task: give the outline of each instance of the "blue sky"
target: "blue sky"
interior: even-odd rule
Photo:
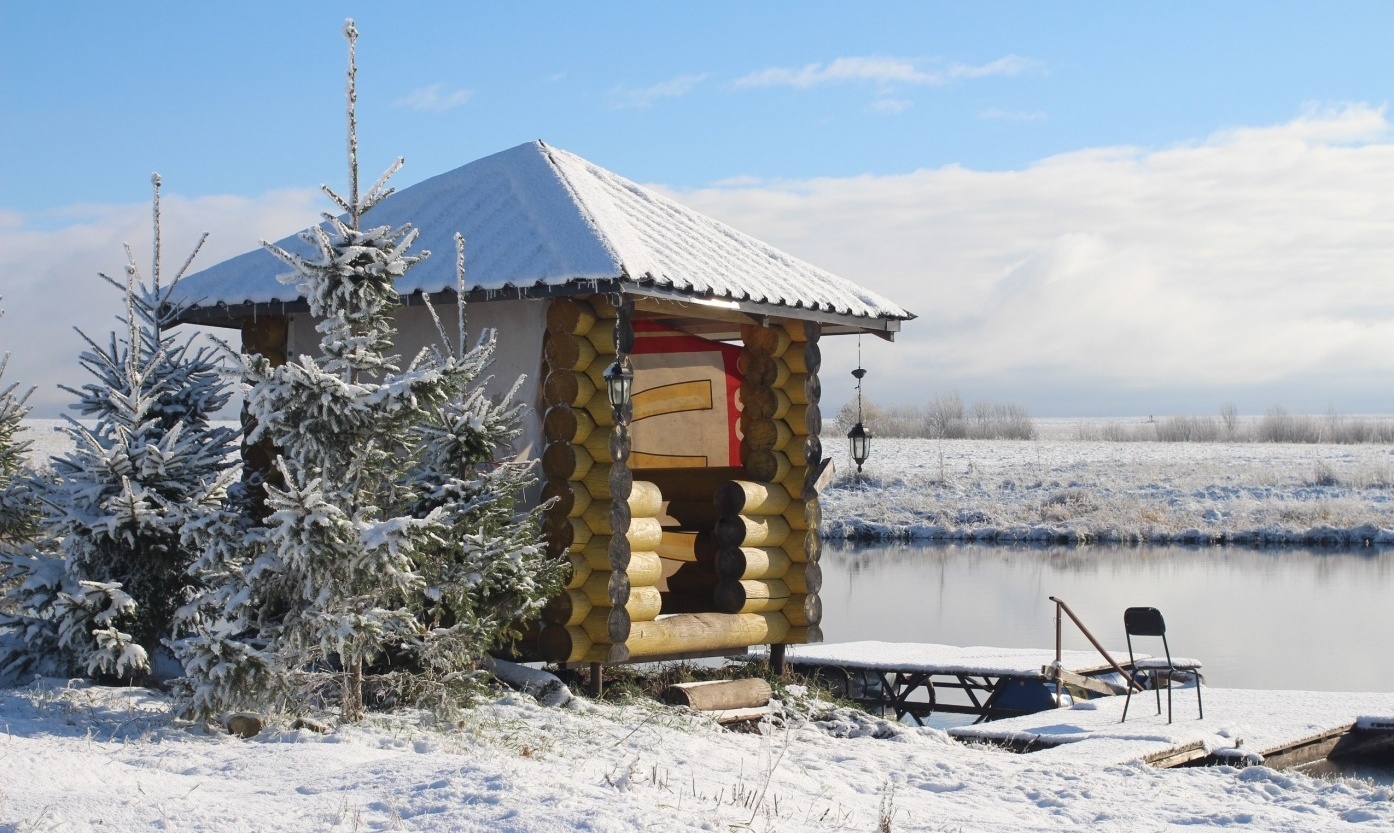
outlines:
[[[0,158],[3,205],[26,210],[140,198],[146,172],[159,168],[185,194],[243,193],[317,182],[338,173],[343,47],[336,31],[347,13],[361,28],[363,142],[365,159],[407,156],[404,185],[528,139],[543,138],[638,180],[689,188],[740,175],[776,179],[900,172],[955,163],[979,170],[1013,169],[1059,152],[1109,145],[1159,146],[1200,137],[1224,126],[1283,122],[1308,102],[1385,101],[1394,61],[1388,46],[1394,11],[1388,4],[1235,3],[1223,4],[860,3],[536,4],[386,4],[82,4],[10,2],[5,7],[7,46],[0,58],[6,128]],[[823,65],[850,56],[911,64],[924,79],[831,79],[805,87],[740,84],[763,70]],[[415,109],[402,99],[434,86],[439,109]],[[939,80],[957,68],[980,69],[1015,57],[996,73]]]
[[[38,356],[75,356],[76,340],[36,324],[57,284],[94,299],[71,319],[99,331],[105,319],[90,272],[120,267],[119,239],[147,239],[134,219],[148,199],[148,173],[159,169],[173,201],[214,234],[204,265],[292,231],[319,209],[308,189],[343,182],[343,18],[358,20],[363,161],[371,172],[405,155],[399,187],[537,137],[672,195],[813,262],[877,289],[919,313],[896,346],[868,345],[874,374],[867,390],[884,401],[921,401],[952,387],[971,398],[1021,401],[1037,414],[1209,413],[1228,400],[1255,414],[1278,402],[1301,410],[1394,411],[1382,387],[1394,338],[1377,312],[1394,306],[1380,279],[1394,260],[1394,219],[1386,200],[1392,134],[1384,111],[1394,73],[1394,5],[1382,3],[980,4],[917,3],[141,4],[2,3],[7,48],[0,52],[0,236],[0,291],[9,310],[0,338],[17,352],[9,378],[25,382],[71,372]],[[831,371],[841,373],[850,353],[837,347]],[[42,407],[58,407],[63,395],[40,393]]]

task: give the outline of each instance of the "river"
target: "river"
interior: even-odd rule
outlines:
[[[827,541],[822,559],[825,642],[864,640],[932,642],[962,645],[1053,648],[1055,607],[1048,596],[1064,599],[1105,646],[1127,656],[1121,615],[1128,606],[1152,606],[1164,612],[1172,654],[1202,659],[1208,684],[1219,687],[1394,692],[1394,551],[1154,547],[1019,548],[994,546],[899,544],[854,545]],[[1066,621],[1065,648],[1089,650],[1088,641]],[[1154,642],[1138,650],[1159,653]]]

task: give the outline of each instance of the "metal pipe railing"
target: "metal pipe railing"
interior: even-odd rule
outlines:
[[[1050,595],[1049,600],[1056,604],[1056,660],[1057,668],[1062,668],[1062,625],[1061,612],[1066,613],[1080,631],[1115,671],[1121,675],[1128,686],[1138,691],[1144,691],[1143,687],[1127,672],[1114,659],[1063,600]],[[1061,684],[1057,674],[1057,702],[1059,702]]]

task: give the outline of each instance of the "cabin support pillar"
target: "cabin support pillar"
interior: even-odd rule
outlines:
[[[770,667],[771,673],[775,676],[783,676],[786,669],[786,644],[775,644],[770,646]]]
[[[624,362],[634,346],[633,301],[621,300],[617,306],[601,296],[555,299],[549,308],[546,344],[547,375],[544,381],[544,432],[547,442],[542,458],[545,496],[554,500],[544,518],[547,546],[553,557],[569,561],[571,575],[563,593],[544,609],[538,649],[544,659],[555,662],[617,663],[629,660],[627,643],[633,621],[656,617],[660,601],[648,568],[637,571],[645,584],[631,587],[631,561],[651,568],[649,532],[658,508],[646,509],[648,523],[633,524],[631,504],[634,485],[628,465],[630,446],[628,407],[616,413],[608,401],[603,371],[613,362]],[[640,553],[631,552],[636,539],[644,544]]]

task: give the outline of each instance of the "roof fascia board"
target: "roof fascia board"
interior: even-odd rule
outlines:
[[[720,298],[707,299],[681,290],[642,284],[620,280],[618,292],[684,303],[692,310],[693,317],[700,317],[700,311],[704,306],[743,313],[757,319],[768,318],[790,318],[815,321],[827,324],[845,325],[861,332],[879,332],[894,333],[900,331],[900,320],[891,318],[870,318],[820,310],[767,303]]]
[[[690,317],[700,317],[704,307],[716,312],[740,313],[758,322],[771,318],[791,318],[838,326],[842,333],[872,333],[891,341],[900,328],[900,320],[892,318],[870,318],[801,307],[719,298],[707,298],[679,289],[647,285],[624,279],[571,282],[560,286],[542,285],[496,289],[474,289],[466,292],[466,303],[473,303],[497,300],[530,300],[581,295],[617,293],[641,296],[683,304],[690,312]],[[310,311],[304,298],[291,301],[278,301],[189,308],[176,315],[176,323],[188,323],[219,327],[238,328],[243,320],[260,316],[301,314]],[[452,289],[430,294],[429,299],[432,304],[454,304],[456,294]],[[417,292],[403,297],[403,306],[421,305],[428,300],[423,293]]]

